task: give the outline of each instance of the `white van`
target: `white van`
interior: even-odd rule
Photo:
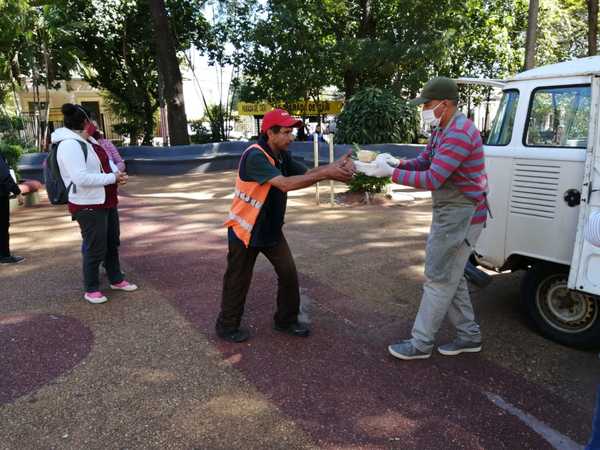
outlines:
[[[600,346],[600,249],[586,241],[584,234],[590,212],[600,211],[600,55],[532,69],[502,82],[489,81],[485,84],[501,87],[503,94],[496,117],[489,132],[485,147],[486,163],[490,187],[489,202],[492,215],[477,244],[475,258],[480,265],[498,272],[523,269],[527,271],[521,286],[521,294],[529,313],[543,335],[563,344],[580,347]],[[459,80],[473,85],[474,80]]]

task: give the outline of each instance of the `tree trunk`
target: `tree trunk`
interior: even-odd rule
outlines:
[[[346,101],[350,99],[354,93],[357,80],[357,76],[355,72],[351,69],[347,69],[344,73],[344,90]]]
[[[165,6],[164,0],[149,0],[150,8],[154,26],[154,36],[159,69],[164,83],[164,95],[167,106],[167,113],[169,128],[169,139],[171,145],[189,145],[189,137],[187,129],[187,120],[184,101],[182,78],[176,53],[174,41]]]
[[[598,24],[598,0],[587,0],[588,16],[588,56],[595,56],[597,53],[597,46]]]
[[[527,70],[535,67],[536,40],[537,22],[539,7],[539,0],[529,0],[528,24],[527,28],[525,62],[525,69]]]
[[[359,38],[376,38],[376,22],[375,18],[373,14],[373,0],[361,0],[359,3],[362,15],[359,26],[358,35]]]

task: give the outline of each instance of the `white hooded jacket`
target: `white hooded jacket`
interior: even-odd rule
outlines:
[[[105,200],[105,191],[104,186],[116,183],[116,177],[117,167],[109,160],[112,173],[104,173],[99,159],[91,144],[73,131],[64,127],[52,132],[51,139],[52,144],[59,143],[57,151],[57,160],[62,179],[66,187],[73,185],[69,191],[69,202],[79,205],[88,205],[103,204]],[[80,144],[76,140],[85,143],[88,149],[86,161]],[[89,138],[90,142],[97,143],[93,138]]]

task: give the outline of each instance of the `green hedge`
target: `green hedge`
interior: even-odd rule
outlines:
[[[25,152],[22,146],[16,144],[12,144],[0,141],[0,153],[6,161],[9,167],[13,169],[17,172],[17,166],[21,156]]]
[[[390,91],[374,88],[367,88],[360,91],[348,100],[337,120],[337,128],[334,142],[350,144],[354,143],[363,144],[394,143],[412,142],[416,140],[417,120],[417,113],[416,109]]]
[[[372,177],[365,175],[361,173],[356,173],[353,177],[348,183],[348,190],[351,192],[366,192],[372,194],[381,193],[387,184],[391,182],[391,178],[376,177]]]

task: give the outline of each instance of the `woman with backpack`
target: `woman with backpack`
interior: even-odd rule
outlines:
[[[100,291],[99,266],[103,261],[112,290],[135,291],[137,286],[125,280],[120,268],[118,248],[120,244],[120,228],[119,224],[117,186],[127,183],[127,174],[119,171],[93,137],[96,130],[87,112],[82,106],[73,104],[64,104],[61,109],[64,116],[64,127],[52,132],[52,148],[48,159],[55,157],[59,172],[68,196],[68,208],[73,220],[79,223],[83,240],[82,246],[84,283],[85,290],[84,299],[95,304],[107,302],[108,298]]]
[[[11,255],[9,242],[10,209],[9,200],[11,196],[17,196],[19,204],[23,204],[23,199],[21,195],[21,191],[10,173],[10,169],[3,156],[0,153],[0,264],[15,264],[24,261],[23,257]]]

